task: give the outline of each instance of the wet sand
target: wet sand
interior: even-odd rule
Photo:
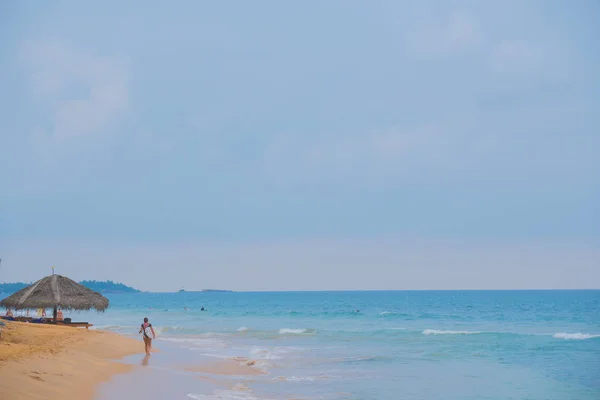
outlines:
[[[96,400],[116,400],[120,399],[135,400],[190,399],[241,398],[271,398],[267,396],[259,396],[250,389],[258,381],[271,381],[270,375],[253,360],[240,357],[234,357],[227,359],[218,359],[207,357],[196,351],[190,351],[168,341],[164,341],[158,338],[156,343],[161,351],[149,357],[138,355],[125,357],[122,361],[136,367],[129,373],[116,376],[108,382],[103,384],[98,387]]]
[[[144,353],[143,345],[140,341],[109,332],[76,328],[2,321],[7,325],[1,328],[2,334],[0,341],[0,398],[9,400],[36,399],[52,400],[57,399],[94,399],[97,384],[108,381],[113,376],[131,371],[134,367],[126,363],[115,361],[129,355]]]
[[[0,398],[9,400],[42,399],[49,400],[62,399],[111,399],[155,399],[184,397],[195,392],[199,398],[211,398],[215,390],[238,393],[250,391],[245,385],[266,374],[253,360],[240,357],[220,360],[209,359],[168,345],[164,342],[165,349],[149,357],[145,357],[143,342],[138,339],[104,331],[3,321],[6,325],[1,328],[0,349]]]

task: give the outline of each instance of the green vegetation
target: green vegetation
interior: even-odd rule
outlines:
[[[106,281],[84,280],[79,283],[97,292],[104,293],[137,293],[141,291],[125,285],[121,283],[117,283],[110,280]]]
[[[110,280],[106,281],[84,280],[79,283],[97,292],[104,293],[138,293],[139,290],[125,285],[121,283],[116,283]],[[14,293],[28,286],[30,284],[19,282],[14,283],[0,283],[0,293]]]

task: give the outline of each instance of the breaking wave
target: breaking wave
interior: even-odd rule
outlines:
[[[279,334],[283,335],[290,334],[294,334],[298,335],[303,334],[312,333],[316,332],[314,330],[304,329],[305,328],[299,329],[282,328],[280,329],[279,330]]]
[[[445,330],[425,329],[422,333],[422,334],[427,335],[464,335],[479,334],[483,332],[478,331],[465,331]]]
[[[599,338],[600,334],[596,334],[576,333],[566,333],[562,332],[564,333],[556,333],[552,336],[557,339],[574,340],[584,340],[588,339]]]

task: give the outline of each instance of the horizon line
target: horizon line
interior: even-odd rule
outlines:
[[[207,293],[213,292],[228,293],[299,293],[322,292],[439,292],[443,291],[447,292],[470,291],[600,291],[600,287],[596,288],[523,288],[513,289],[509,288],[495,289],[315,289],[293,290],[244,290],[214,289],[186,290],[180,293]],[[140,290],[139,293],[179,293],[179,290],[173,291],[162,291]]]

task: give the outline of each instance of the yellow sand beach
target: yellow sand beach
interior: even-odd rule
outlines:
[[[4,321],[7,325],[2,328],[0,342],[0,396],[3,400],[40,399],[48,400],[59,399],[94,399],[95,388],[99,383],[107,381],[113,375],[128,372],[133,366],[114,361],[128,355],[143,353],[143,345],[134,339],[108,332],[56,326],[21,323]]]

